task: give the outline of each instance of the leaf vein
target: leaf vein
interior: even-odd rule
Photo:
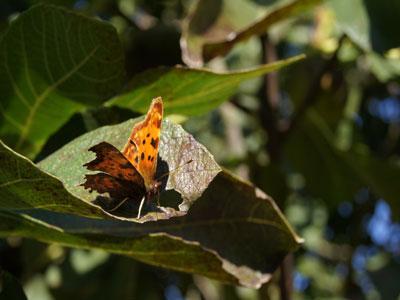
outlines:
[[[22,133],[17,144],[16,148],[19,148],[24,141],[25,141],[26,137],[30,130],[32,125],[33,119],[35,117],[36,113],[42,102],[46,99],[48,95],[60,85],[66,81],[69,77],[80,69],[94,54],[97,51],[98,47],[95,47],[87,56],[83,58],[81,62],[75,65],[72,69],[59,79],[53,84],[46,88],[41,95],[38,96],[34,105],[29,113],[27,120],[26,120],[24,128]]]

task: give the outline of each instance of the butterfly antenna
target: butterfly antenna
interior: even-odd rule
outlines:
[[[174,169],[167,172],[162,175],[158,178],[156,179],[158,180],[162,179],[162,178],[171,174],[175,172],[185,166],[193,162],[193,159],[191,159],[189,160],[183,164]]]
[[[113,208],[110,210],[107,211],[112,212],[116,210],[130,198],[128,197],[125,198]]]

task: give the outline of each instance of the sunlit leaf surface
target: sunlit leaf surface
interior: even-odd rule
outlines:
[[[304,59],[305,55],[299,55],[284,60],[280,60],[273,63],[246,70],[232,72],[220,73],[204,69],[193,69],[181,67],[172,67],[174,68],[163,67],[148,70],[134,77],[130,82],[126,92],[108,101],[105,105],[115,105],[120,107],[133,109],[134,111],[146,112],[148,108],[148,100],[158,96],[163,96],[165,110],[168,114],[172,113],[188,115],[197,115],[205,113],[215,108],[220,104],[228,99],[237,91],[238,85],[247,80],[254,78],[273,72],[290,65],[300,60]]]

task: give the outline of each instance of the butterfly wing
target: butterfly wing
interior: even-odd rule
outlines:
[[[143,197],[144,191],[135,185],[131,185],[129,181],[122,180],[105,173],[98,173],[96,174],[89,174],[85,175],[85,181],[82,185],[91,192],[96,191],[100,194],[109,193],[109,196],[114,199],[122,200],[126,198],[135,199],[138,201]]]
[[[84,165],[90,170],[95,171],[100,171],[103,173],[91,174],[85,176],[86,181],[82,184],[86,189],[95,190],[100,193],[108,192],[112,198],[120,198],[129,197],[131,198],[144,195],[145,191],[144,181],[141,175],[119,150],[112,145],[106,142],[102,142],[90,148],[89,150],[96,153],[96,158]]]
[[[154,180],[157,166],[157,159],[159,146],[161,124],[163,115],[163,106],[162,97],[154,98],[144,120],[133,127],[130,137],[122,152],[125,156],[143,177],[146,188],[150,187]]]

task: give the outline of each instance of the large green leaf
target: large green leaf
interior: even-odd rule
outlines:
[[[88,133],[73,141],[40,163],[41,168],[59,177],[65,183],[54,187],[59,193],[51,194],[54,188],[45,188],[49,182],[41,182],[39,194],[28,193],[25,197],[22,192],[14,196],[20,182],[0,183],[3,189],[2,196],[8,193],[10,199],[15,198],[20,201],[0,203],[0,232],[1,236],[16,235],[74,247],[103,249],[115,253],[126,255],[147,263],[185,272],[200,274],[223,281],[253,287],[258,287],[270,279],[272,273],[287,253],[297,249],[301,241],[293,231],[271,198],[247,182],[242,181],[219,169],[208,152],[180,127],[167,121],[163,123],[162,139],[160,145],[160,162],[164,161],[171,168],[186,160],[188,155],[194,159],[194,164],[190,164],[169,176],[168,185],[175,189],[183,182],[188,190],[178,190],[189,205],[182,207],[182,211],[170,212],[173,208],[166,212],[149,213],[140,220],[149,222],[140,223],[117,217],[105,219],[93,219],[81,217],[76,215],[99,216],[100,209],[90,212],[88,208],[95,207],[83,200],[93,199],[97,196],[88,193],[79,186],[83,179],[83,175],[88,172],[81,164],[94,157],[86,149],[100,141],[107,141],[119,147],[124,144],[132,126],[135,121],[128,121],[119,125],[103,127]],[[4,163],[25,160],[24,176],[30,173],[34,177],[43,176],[44,172],[37,169],[34,165],[8,148],[0,157]],[[162,192],[160,201],[163,205],[167,197],[178,199],[181,198],[174,192]],[[17,172],[10,167],[1,172],[4,178],[13,178]],[[45,207],[46,211],[41,209],[44,201],[51,201],[51,205]],[[37,209],[34,203],[39,196],[43,199]],[[17,204],[22,202],[33,204],[22,206]],[[77,203],[77,197],[81,198],[81,204]],[[66,202],[77,206],[70,205],[65,209]],[[200,197],[190,200],[190,196]],[[110,216],[104,212],[104,216]]]
[[[245,41],[251,37],[264,34],[272,25],[297,15],[303,12],[321,2],[321,0],[298,0],[283,4],[281,0],[278,5],[274,5],[267,8],[257,5],[249,1],[238,0],[230,1],[224,0],[216,1],[210,0],[208,1],[198,1],[192,12],[191,11],[183,24],[183,31],[181,39],[182,58],[185,63],[190,66],[202,66],[207,61],[217,56],[223,55],[229,52],[237,43]]]
[[[111,25],[58,7],[47,5],[39,5],[33,7],[20,15],[8,28],[0,42],[0,93],[1,97],[0,116],[0,135],[4,141],[18,151],[31,157],[37,154],[50,135],[56,131],[77,111],[88,105],[98,105],[118,91],[121,86],[124,73],[122,49],[115,30]]]
[[[165,109],[167,113],[178,113],[191,115],[205,113],[215,108],[235,93],[239,84],[246,80],[270,73],[278,70],[304,58],[304,55],[299,55],[290,58],[265,65],[249,70],[224,73],[217,73],[209,70],[201,69],[192,69],[181,67],[163,67],[146,71],[133,78],[128,87],[129,92],[125,93],[114,98],[107,102],[106,105],[115,105],[131,109],[142,112],[146,112],[148,108],[148,99],[158,96],[162,96],[164,101]]]
[[[353,199],[355,193],[365,186],[378,196],[383,198],[391,204],[394,214],[397,219],[400,215],[400,204],[398,200],[398,196],[400,192],[400,187],[397,183],[398,178],[400,178],[400,166],[394,162],[386,161],[381,161],[374,157],[364,149],[353,148],[345,151],[338,148],[335,144],[335,138],[331,131],[323,119],[314,111],[310,111],[304,120],[293,133],[285,147],[285,152],[296,171],[300,172],[306,178],[306,185],[310,192],[316,196],[320,197],[333,207],[343,201],[348,201]]]

